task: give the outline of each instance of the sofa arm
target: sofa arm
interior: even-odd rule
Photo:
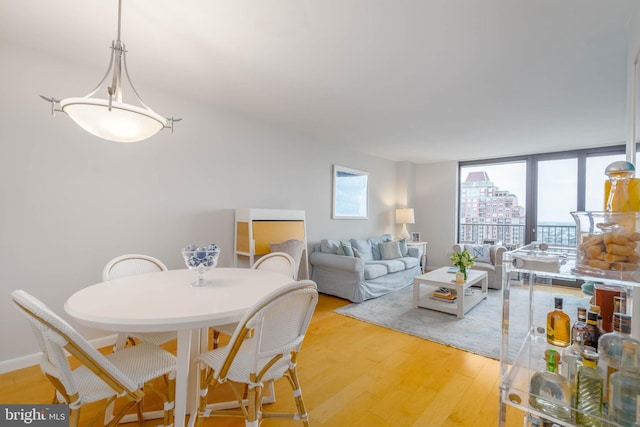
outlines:
[[[421,251],[419,247],[411,246],[408,248],[407,256],[417,258],[419,259],[420,257],[420,253]]]
[[[497,248],[496,246],[495,261],[495,265],[498,266],[502,266],[503,264],[503,256],[506,251],[506,248],[502,246],[498,246]]]
[[[318,252],[312,252],[309,257],[309,262],[314,266],[329,268],[346,271],[359,273],[364,271],[364,263],[362,259],[354,257]]]

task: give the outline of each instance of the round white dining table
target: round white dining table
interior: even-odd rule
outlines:
[[[246,311],[267,294],[293,281],[290,276],[265,270],[237,268],[215,268],[207,272],[207,280],[211,282],[207,286],[197,287],[192,285],[196,280],[196,274],[188,270],[173,270],[129,276],[92,285],[75,293],[65,302],[64,310],[78,323],[88,327],[116,332],[144,332],[177,331],[177,371],[176,376],[175,427],[184,427],[186,413],[194,414],[196,409],[196,371],[194,361],[198,354],[207,349],[206,332],[208,328],[239,321]],[[191,416],[191,425],[196,417]]]

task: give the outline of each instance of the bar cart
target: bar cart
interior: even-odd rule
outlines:
[[[547,340],[547,314],[554,310],[554,301],[561,297],[565,302],[564,311],[570,318],[571,325],[577,320],[577,307],[589,307],[591,297],[580,290],[582,282],[595,282],[618,289],[626,298],[626,310],[629,315],[634,313],[634,304],[640,304],[640,297],[634,302],[632,292],[640,283],[627,274],[613,275],[595,278],[581,273],[576,267],[576,248],[541,245],[535,243],[504,254],[503,263],[503,290],[502,339],[500,365],[500,405],[499,426],[577,426],[576,418],[579,412],[569,404],[565,412],[559,412],[557,417],[541,411],[536,403],[536,395],[530,392],[534,375],[547,369],[545,354],[552,348],[560,355],[565,348],[549,344]],[[594,424],[621,427],[618,423],[609,421],[604,413]],[[633,316],[632,337],[636,338],[640,330],[635,323],[638,319]],[[567,281],[575,285],[574,289],[565,287]],[[521,281],[514,281],[512,277],[519,277]],[[563,366],[561,361],[558,369],[563,370]],[[562,281],[565,286],[559,286]],[[639,307],[635,313],[640,313]]]

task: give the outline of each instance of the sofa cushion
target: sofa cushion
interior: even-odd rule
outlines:
[[[360,258],[362,258],[365,262],[373,260],[373,255],[370,241],[365,239],[351,239],[350,242],[353,248],[357,250],[359,254]]]
[[[405,270],[406,269],[412,268],[419,265],[420,264],[420,260],[418,258],[414,257],[403,257],[398,259],[398,261],[402,262],[405,266]]]
[[[384,242],[377,244],[380,252],[380,256],[382,260],[391,260],[401,258],[402,254],[401,254],[399,242],[395,241],[391,241],[387,242]]]
[[[478,270],[490,272],[491,271],[495,272],[496,268],[494,265],[487,263],[481,262],[477,262],[470,268],[472,269],[476,269]]]
[[[369,241],[371,246],[372,254],[374,260],[378,260],[382,259],[379,248],[379,244],[383,242],[393,241],[393,238],[391,234],[383,234],[385,235],[375,236],[370,238]]]
[[[470,254],[474,258],[475,262],[491,263],[490,250],[490,245],[479,245],[465,244],[465,248]]]
[[[392,273],[405,270],[405,264],[401,261],[397,259],[392,260],[376,260],[368,262],[366,265],[381,265],[385,267],[388,274]]]
[[[342,255],[352,257],[354,256],[354,252],[350,242],[341,242],[337,252],[338,255]]]
[[[387,269],[384,265],[376,264],[365,264],[364,269],[364,276],[365,280],[369,280],[377,278],[383,276],[387,274]]]
[[[322,239],[320,244],[321,248],[321,252],[326,253],[336,254],[338,249],[340,245],[340,241],[335,240],[323,239]]]

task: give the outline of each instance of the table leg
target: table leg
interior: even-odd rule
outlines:
[[[466,289],[470,287],[466,284],[466,283],[459,286],[458,294],[458,298],[456,302],[457,313],[457,317],[460,319],[464,318],[465,312],[465,303],[466,297],[465,292],[466,294]]]
[[[193,374],[189,371],[195,371],[191,369],[192,330],[187,329],[178,331],[177,342],[176,395],[175,399],[174,422],[174,427],[184,427],[186,414],[190,413],[195,404],[195,391],[194,387],[190,387],[190,376]],[[199,340],[192,340],[197,342]]]

